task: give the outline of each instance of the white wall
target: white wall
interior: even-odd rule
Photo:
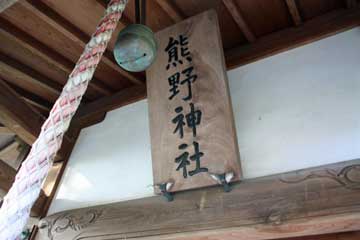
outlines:
[[[337,35],[233,70],[228,72],[244,176],[250,178],[331,163],[360,157],[360,113],[359,109],[360,89],[360,28],[357,28]],[[152,174],[147,105],[147,101],[142,101],[110,112],[102,123],[83,130],[72,154],[66,171],[50,210],[50,214],[62,210],[148,196],[152,195]]]

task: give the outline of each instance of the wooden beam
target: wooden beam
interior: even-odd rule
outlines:
[[[352,232],[345,232],[330,234],[322,235],[310,236],[300,237],[281,239],[282,240],[359,240],[360,238],[360,231],[354,231]]]
[[[356,1],[358,0],[346,0],[346,4],[347,8],[355,8],[360,4]]]
[[[19,0],[0,0],[0,13],[4,11],[8,8],[10,7],[18,1]]]
[[[20,95],[23,100],[33,106],[37,109],[39,109],[44,112],[48,113],[50,110],[52,106],[53,105],[49,102],[31,93],[10,83],[7,84],[19,95]]]
[[[320,17],[315,18],[306,22],[300,26],[295,28],[295,27],[283,30],[258,39],[255,43],[237,47],[229,50],[225,52],[226,64],[229,70],[258,60],[267,57],[316,41],[350,29],[359,25],[360,21],[360,9],[353,9],[351,10],[341,10],[329,13]]]
[[[293,21],[296,27],[302,24],[302,20],[297,6],[295,0],[286,0],[286,3],[290,13]]]
[[[35,141],[40,132],[43,123],[45,119],[42,115],[35,111],[25,102],[21,98],[5,81],[0,78],[0,122],[10,129],[12,131],[21,139],[25,142],[30,145]],[[68,145],[71,145],[73,140],[70,134],[66,133],[63,140],[62,147],[57,155],[57,160],[62,159],[63,155],[63,149],[66,149]]]
[[[16,174],[16,170],[11,167],[5,163],[1,160],[0,161],[0,188],[6,192],[8,192],[12,185],[14,181]],[[40,216],[41,212],[42,209],[44,205],[47,198],[43,191],[42,190],[38,199],[35,203],[32,209],[31,214],[33,216]]]
[[[135,87],[126,88],[111,96],[105,97],[80,107],[75,116],[74,119],[78,124],[83,125],[88,121],[95,116],[95,117],[100,114],[103,114],[107,112],[118,108],[135,102],[146,98],[146,86],[133,86]]]
[[[248,25],[239,11],[238,7],[234,1],[235,0],[222,0],[222,1],[231,15],[235,21],[239,28],[242,32],[246,38],[250,43],[255,42],[256,38],[252,31],[251,30]]]
[[[174,201],[169,203],[159,196],[128,201],[105,205],[62,212],[45,218],[39,223],[40,229],[37,240],[58,239],[73,239],[80,236],[97,239],[109,238],[116,239],[176,239],[201,240],[210,239],[214,240],[227,239],[248,240],[277,239],[281,238],[360,230],[360,159],[293,172],[255,179],[243,180],[240,184],[234,184],[231,192],[225,193],[221,187],[216,187],[176,193]],[[86,223],[81,221],[81,227],[75,229],[71,227],[63,228],[61,232],[55,230],[59,226],[64,226],[62,220],[71,221],[68,219],[89,219]]]
[[[4,35],[10,40],[15,42],[24,48],[28,50],[33,54],[43,59],[52,65],[57,67],[69,75],[73,69],[74,64],[55,51],[40,42],[34,38],[30,35],[22,31],[12,24],[4,19],[0,19],[0,34]],[[89,88],[92,88],[96,91],[104,95],[112,95],[112,90],[102,82],[94,77],[89,84]]]
[[[10,76],[9,78],[11,83],[16,85],[21,88],[29,89],[33,89],[37,90],[36,94],[42,97],[51,102],[55,102],[61,92],[62,87],[61,85],[42,75],[32,69],[9,57],[1,53],[0,54],[0,73],[4,78]]]
[[[156,1],[158,4],[167,14],[175,23],[177,23],[185,19],[184,15],[181,12],[174,3],[174,1],[162,0],[156,0]]]
[[[4,80],[0,79],[0,118],[2,123],[12,131],[18,135],[21,139],[30,145],[33,143],[40,132],[41,126],[44,120],[44,118],[37,113],[24,102],[17,93],[6,84]]]
[[[9,135],[14,134],[10,129],[4,126],[0,126],[0,134],[3,135],[4,134]]]
[[[78,44],[84,49],[86,44],[90,37],[87,36],[73,25],[50,8],[40,1],[36,0],[25,0],[18,3],[49,24],[70,39]],[[110,52],[106,51],[102,57],[102,61],[112,69],[117,72],[123,76],[128,80],[136,84],[144,84],[144,81],[124,70],[119,67],[115,62]]]
[[[19,145],[20,144],[16,141],[14,140],[1,149],[0,150],[0,159],[10,152],[17,148]]]

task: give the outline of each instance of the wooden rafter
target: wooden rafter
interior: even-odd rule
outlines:
[[[65,19],[59,15],[40,1],[34,0],[25,0],[18,3],[46,22],[63,34],[68,38],[72,40],[80,46],[84,48],[89,38],[82,32]],[[135,84],[144,84],[144,81],[122,69],[116,64],[111,54],[107,50],[102,58],[103,62],[112,69],[123,76],[127,79]]]
[[[18,1],[19,0],[0,0],[0,13],[4,11],[5,10],[10,7]]]
[[[61,232],[51,231],[57,227],[51,224],[40,232],[40,239],[47,239],[49,228],[54,239],[72,239],[85,233],[88,238],[95,237],[101,239],[110,236],[115,239],[127,238],[132,239],[227,239],[248,240],[277,239],[281,238],[360,230],[360,173],[359,169],[360,159],[303,170],[255,179],[244,180],[238,184],[234,184],[230,193],[224,193],[221,187],[216,187],[176,193],[174,202],[168,203],[159,196],[128,201],[70,211],[53,215],[44,219],[44,223],[51,222],[64,216],[73,216],[75,220],[87,213],[95,213],[96,220],[84,228],[74,232],[70,227]]]
[[[62,86],[59,84],[44,76],[30,68],[11,58],[1,53],[0,54],[0,72],[4,78],[6,76],[11,76],[11,82],[19,87],[25,85],[29,88],[37,89],[39,96],[40,96],[51,102],[54,102],[60,94]]]
[[[255,43],[242,46],[231,49],[225,52],[226,64],[228,69],[232,69],[281,52],[307,44],[335,34],[352,28],[360,25],[360,10],[355,9],[353,10],[339,10],[313,19],[306,22],[300,26],[287,29],[274,33],[258,39]]]
[[[255,42],[256,38],[254,34],[244,19],[239,10],[238,7],[234,1],[235,0],[222,0],[222,1],[238,26],[246,38],[250,43]]]
[[[235,48],[225,52],[226,63],[229,70],[281,52],[321,39],[352,28],[358,26],[360,22],[360,10],[342,10],[327,14],[309,21],[298,27],[290,28],[259,39],[254,43]],[[75,118],[83,124],[88,120],[95,116],[117,108],[130,103],[146,98],[146,92],[140,88],[135,87],[122,90],[112,96],[105,97],[80,108]],[[84,124],[88,126],[90,124]]]
[[[10,129],[4,126],[0,126],[0,133],[1,135],[6,134],[7,135],[14,134]]]
[[[0,19],[0,33],[10,40],[15,42],[21,46],[28,50],[35,55],[45,60],[52,65],[56,66],[66,73],[68,76],[71,72],[74,64],[55,51],[45,45],[34,38],[30,35],[22,31],[12,24],[4,19]],[[94,78],[89,84],[89,87],[100,93],[104,95],[109,95],[113,92],[105,84],[98,79]]]
[[[0,78],[0,119],[1,123],[12,131],[21,139],[25,142],[30,145],[35,141],[37,137],[40,132],[42,124],[45,120],[43,116],[34,110],[24,101],[21,98],[5,81]],[[63,140],[62,146],[57,156],[57,159],[63,159],[64,152],[65,152],[69,145],[72,145],[73,140],[70,135],[66,134]]]
[[[302,20],[297,6],[295,0],[286,0],[286,3],[289,10],[291,16],[295,25],[298,26],[302,24]]]
[[[74,118],[74,121],[78,122],[82,125],[90,119],[99,115],[118,108],[132,103],[146,98],[146,86],[134,86],[120,91],[112,96],[104,97],[98,100],[85,105],[80,107]]]
[[[0,79],[0,116],[1,122],[15,133],[24,141],[30,145],[35,141],[37,135],[39,134],[42,123],[44,119],[24,102],[16,92],[8,86],[4,80]]]
[[[185,17],[184,16],[174,3],[173,1],[163,0],[156,0],[156,1],[161,8],[165,11],[170,18],[172,18],[175,23],[182,21]]]
[[[50,110],[52,106],[51,103],[29,92],[10,83],[7,84],[13,89],[13,90],[19,94],[24,101],[28,103],[32,106],[37,110],[38,110],[42,113],[46,113],[47,114]]]

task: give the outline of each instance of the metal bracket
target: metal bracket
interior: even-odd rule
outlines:
[[[221,185],[223,186],[224,192],[230,192],[232,189],[230,185],[231,180],[235,177],[234,172],[229,172],[220,174],[210,173],[209,171],[209,175],[216,181]]]
[[[167,202],[170,202],[174,200],[174,198],[173,194],[169,192],[169,191],[173,185],[175,183],[171,182],[166,182],[164,183],[158,184],[156,185],[159,189],[161,191],[161,195],[165,198]]]

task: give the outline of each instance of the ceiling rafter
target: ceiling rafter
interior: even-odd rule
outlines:
[[[51,102],[54,102],[60,94],[62,87],[61,85],[44,76],[30,68],[11,58],[1,53],[0,54],[0,72],[3,72],[4,75],[11,74],[15,76],[11,82],[21,88],[22,83],[26,82],[32,87],[36,88],[43,98],[45,98]]]
[[[51,64],[56,66],[60,69],[65,72],[69,75],[73,69],[74,63],[68,60],[55,51],[40,42],[28,34],[22,31],[8,21],[4,19],[0,18],[0,33],[28,50],[35,55],[45,60]],[[111,95],[112,91],[111,89],[98,79],[95,78],[90,82],[89,87],[92,88],[103,95]]]
[[[184,15],[178,8],[174,3],[173,1],[163,0],[156,0],[156,1],[158,4],[167,14],[175,23],[179,22],[185,19],[185,17]]]
[[[0,134],[5,135],[3,134],[10,135],[14,134],[13,131],[12,131],[8,128],[2,125],[0,125]]]
[[[84,106],[80,107],[74,117],[74,121],[79,122],[82,124],[97,116],[107,112],[141,100],[146,98],[146,86],[135,86],[121,90],[111,96],[105,97],[90,103],[84,105]]]
[[[222,1],[224,4],[239,28],[242,32],[248,41],[251,43],[256,41],[256,37],[244,19],[239,10],[238,7],[234,1],[235,0],[222,0]]]
[[[254,43],[236,47],[225,52],[226,66],[227,64],[228,69],[232,69],[278,53],[310,43],[360,25],[360,9],[352,9],[350,10],[337,10],[305,22],[300,26],[290,28],[273,33],[259,39]]]
[[[34,0],[25,0],[18,3],[23,6],[30,11],[35,14],[44,21],[48,23],[67,37],[72,40],[78,44],[83,48],[85,48],[86,44],[89,39],[89,37],[61,16],[40,1]],[[102,58],[102,62],[121,75],[126,79],[136,84],[144,84],[144,81],[141,79],[120,68],[115,62],[112,55],[109,51],[106,51]]]
[[[21,98],[4,80],[0,78],[0,117],[1,123],[15,133],[19,138],[25,142],[30,145],[35,141],[40,132],[43,123],[45,118],[32,108],[25,102]],[[71,131],[64,136],[62,145],[60,150],[57,155],[57,160],[61,160],[69,145],[72,145],[73,139],[71,135]],[[76,125],[72,124],[73,128],[76,128]]]
[[[301,17],[296,3],[295,0],[286,0],[286,3],[295,26],[298,26],[302,24],[302,19]]]

